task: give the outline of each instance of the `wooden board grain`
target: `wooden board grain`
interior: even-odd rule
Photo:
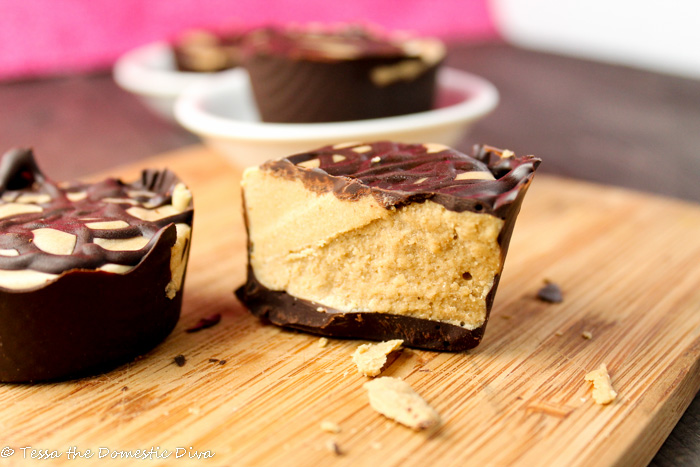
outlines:
[[[444,423],[434,431],[416,433],[374,413],[349,356],[360,341],[334,340],[320,349],[317,337],[262,325],[235,300],[232,292],[245,278],[245,240],[240,211],[239,172],[198,146],[151,159],[140,166],[171,167],[183,177],[195,193],[195,229],[182,318],[170,338],[144,358],[100,376],[64,383],[0,386],[0,465],[21,465],[31,452],[21,447],[58,451],[60,458],[40,465],[78,465],[80,460],[68,460],[67,450],[119,453],[155,447],[172,452],[169,458],[148,462],[153,465],[375,465],[380,459],[383,465],[641,465],[650,460],[700,387],[700,210],[699,206],[628,191],[537,175],[517,223],[500,288],[483,343],[472,352],[456,354],[406,350],[383,374],[403,377],[441,413]],[[605,361],[620,398],[608,407],[594,404],[583,375]],[[563,304],[547,304],[533,298],[545,279],[557,282],[566,294]],[[197,333],[185,333],[199,318],[221,312],[221,324]],[[337,435],[322,431],[319,425],[329,419],[343,428]],[[211,459],[189,459],[195,451],[216,453]],[[343,452],[338,457],[326,447],[334,440]],[[172,362],[179,353],[188,359],[182,368]],[[135,465],[134,459],[116,459],[117,465]],[[179,446],[186,455],[176,459],[174,452]],[[136,166],[119,171],[134,176]],[[583,331],[592,332],[592,339],[583,339]],[[98,454],[87,462],[98,464]]]

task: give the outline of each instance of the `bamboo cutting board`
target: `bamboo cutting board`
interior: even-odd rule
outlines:
[[[68,459],[67,450],[109,454],[99,462],[96,454],[87,462],[99,464],[124,451],[156,448],[171,455],[147,465],[409,465],[642,465],[650,460],[700,387],[700,207],[628,191],[537,175],[524,202],[484,341],[472,352],[455,354],[405,350],[383,375],[404,377],[442,416],[443,424],[431,432],[415,432],[380,416],[369,407],[361,376],[357,374],[349,356],[361,341],[337,340],[320,349],[317,337],[263,325],[236,302],[232,291],[244,281],[246,241],[240,213],[239,174],[219,157],[197,147],[151,159],[138,167],[171,167],[190,185],[195,196],[195,229],[182,318],[174,332],[163,344],[143,358],[104,375],[66,383],[0,386],[0,465],[24,464],[34,448],[62,455],[40,465],[78,465],[80,460]],[[607,407],[594,404],[584,374],[606,362],[619,399]],[[562,304],[546,304],[533,298],[546,278],[560,284],[566,297]],[[223,315],[219,325],[193,334],[184,332],[201,318],[216,313]],[[343,429],[337,435],[320,430],[321,421],[334,421]],[[326,445],[334,440],[342,454],[334,454]],[[182,368],[172,361],[179,354],[187,358]],[[114,462],[121,465],[139,465],[133,458]],[[136,166],[119,172],[135,177]],[[214,458],[189,458],[208,451]]]

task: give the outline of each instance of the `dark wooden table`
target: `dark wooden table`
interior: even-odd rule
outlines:
[[[495,112],[478,124],[459,146],[465,150],[478,141],[541,157],[543,172],[632,188],[700,203],[700,81],[686,79],[519,49],[501,43],[465,44],[453,44],[448,64],[480,75],[495,83],[501,94],[501,103]],[[57,180],[73,179],[120,164],[139,160],[154,154],[198,142],[196,137],[146,111],[137,99],[118,88],[107,73],[0,84],[0,151],[13,146],[33,146],[44,170]],[[700,397],[696,397],[651,464],[657,466],[700,465]]]

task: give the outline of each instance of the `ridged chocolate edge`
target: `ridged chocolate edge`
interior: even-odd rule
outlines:
[[[185,223],[191,226],[193,219],[193,209],[191,201],[187,209],[155,220],[138,219],[129,214],[123,203],[110,203],[103,200],[128,189],[149,191],[155,194],[150,201],[159,206],[172,202],[170,193],[181,180],[168,169],[159,170],[149,169],[142,170],[140,179],[128,184],[111,177],[95,183],[72,183],[70,188],[62,188],[42,173],[30,148],[13,148],[0,158],[0,193],[4,196],[6,191],[25,190],[29,193],[48,194],[52,200],[41,203],[41,211],[0,218],[1,248],[14,249],[20,254],[12,256],[0,255],[0,270],[32,270],[52,274],[60,274],[73,270],[95,270],[104,265],[111,263],[128,266],[135,266],[141,263],[146,254],[153,248],[155,235],[171,223]],[[55,224],[59,225],[58,229],[75,236],[76,240],[72,254],[62,255],[51,254],[40,249],[31,241],[32,231],[38,226],[55,229]],[[136,236],[143,236],[151,239],[145,247],[134,250],[114,250],[94,247],[95,238],[124,239]],[[102,229],[95,231],[86,227],[89,220],[79,220],[87,211],[93,219],[118,220],[129,224],[129,228]],[[69,189],[81,191],[96,198],[88,202],[84,199],[73,201],[68,198]],[[125,198],[132,199],[131,195],[125,194]]]
[[[479,214],[490,214],[505,220],[514,209],[513,205],[519,202],[517,198],[527,189],[541,160],[532,156],[510,157],[503,157],[503,150],[483,145],[475,145],[470,159],[484,163],[496,180],[470,184],[478,191],[466,195],[447,192],[442,189],[426,189],[420,184],[418,190],[410,190],[372,186],[351,174],[334,175],[328,172],[326,167],[309,169],[299,164],[319,157],[320,150],[327,152],[331,146],[305,153],[296,154],[285,158],[267,161],[260,167],[290,180],[300,180],[306,188],[318,194],[332,192],[338,199],[346,201],[357,201],[368,195],[373,196],[378,203],[388,209],[392,209],[415,203],[419,203],[431,200],[454,212],[470,211]],[[403,171],[381,173],[386,177],[395,176],[404,177]],[[358,143],[357,146],[364,145],[398,144],[383,141],[372,143]],[[368,157],[375,153],[369,151],[360,155],[350,153],[355,157]],[[347,157],[348,153],[343,149],[336,151]],[[435,153],[430,157],[440,157],[440,153]],[[375,166],[381,168],[383,162],[378,162]],[[416,158],[405,160],[410,163]],[[457,153],[450,148],[446,150]]]

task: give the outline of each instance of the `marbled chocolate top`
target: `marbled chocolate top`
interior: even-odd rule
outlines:
[[[402,41],[392,39],[386,36],[358,26],[348,26],[343,28],[325,29],[264,28],[250,33],[246,39],[246,54],[263,54],[287,56],[291,58],[324,61],[350,60],[371,57],[394,57],[399,58],[416,57],[420,54],[419,50],[407,49]]]
[[[191,224],[193,213],[190,194],[172,172],[148,170],[143,172],[140,180],[129,184],[111,178],[95,184],[75,183],[55,183],[43,175],[34,160],[31,150],[15,149],[5,154],[0,162],[0,270],[32,270],[55,275],[73,269],[96,269],[106,265],[118,266],[136,266],[152,248],[162,228],[173,223]]]
[[[475,146],[472,157],[443,145],[433,144],[406,144],[390,142],[369,143],[353,143],[327,146],[311,152],[295,155],[285,159],[267,162],[262,168],[280,173],[289,178],[297,178],[303,181],[308,188],[319,193],[332,191],[339,199],[353,200],[372,194],[385,208],[393,208],[414,202],[421,202],[428,199],[443,205],[449,210],[483,212],[505,218],[510,204],[516,200],[520,191],[526,188],[541,160],[531,156],[516,157],[513,153],[488,146]]]

